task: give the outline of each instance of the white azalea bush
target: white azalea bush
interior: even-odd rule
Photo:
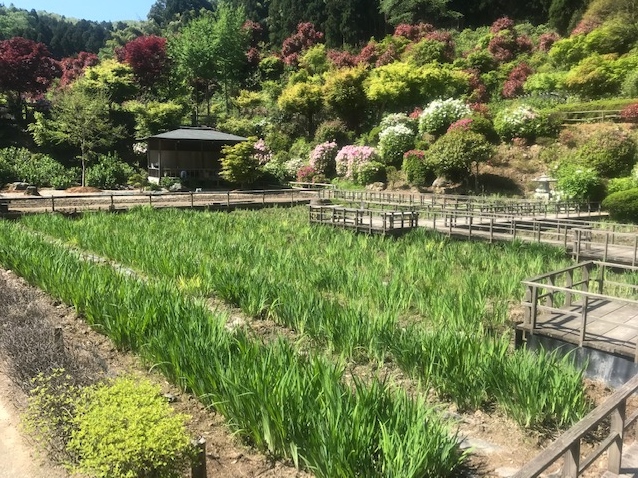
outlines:
[[[428,104],[419,117],[419,132],[437,135],[443,134],[451,124],[463,118],[471,115],[471,109],[463,100],[457,99],[449,98],[444,100],[435,100]]]
[[[379,125],[379,128],[381,131],[393,126],[403,125],[413,130],[415,135],[418,131],[418,122],[417,118],[412,118],[404,113],[392,113],[385,116],[381,121]]]
[[[558,134],[559,128],[559,124],[550,115],[543,113],[532,107],[527,105],[522,105],[515,107],[502,110],[498,112],[494,120],[494,127],[497,133],[503,140],[508,141],[514,138],[523,138],[529,140],[533,140],[539,136],[545,136],[552,137]]]
[[[390,126],[382,130],[379,134],[379,141],[378,146],[380,155],[385,165],[389,165],[400,166],[404,153],[414,148],[416,136],[413,130],[405,125],[399,124],[398,125]]]

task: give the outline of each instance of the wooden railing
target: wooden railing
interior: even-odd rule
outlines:
[[[537,330],[538,317],[540,312],[554,313],[576,317],[580,317],[580,326],[578,330],[578,345],[582,347],[588,341],[587,336],[588,316],[593,301],[611,301],[638,306],[638,301],[626,296],[638,293],[638,286],[630,283],[614,281],[607,278],[607,273],[610,268],[616,271],[638,271],[638,267],[600,261],[588,261],[556,271],[544,274],[522,281],[526,288],[525,298],[522,303],[525,310],[522,328],[534,335]],[[638,342],[634,348],[634,360],[638,363]],[[617,323],[597,318],[596,321],[618,326]],[[620,295],[619,290],[630,290],[629,294]],[[638,329],[628,324],[623,324],[623,327]]]
[[[16,198],[5,197],[1,198],[3,204],[0,213],[21,212],[32,212],[68,210],[109,209],[111,210],[146,204],[157,207],[169,207],[174,204],[186,207],[204,206],[214,204],[222,206],[229,206],[241,203],[260,203],[265,204],[272,201],[280,202],[289,200],[291,204],[302,199],[310,199],[316,197],[316,191],[306,191],[295,189],[272,189],[267,190],[180,192],[124,192],[96,193],[42,196],[28,196]]]
[[[601,225],[609,228],[604,230],[589,227],[584,229],[578,228],[574,228],[574,238],[573,255],[578,262],[581,257],[598,257],[605,261],[612,260],[616,262],[620,262],[634,266],[638,265],[638,232],[623,232],[622,227],[618,227],[614,224],[608,225]]]
[[[364,205],[371,208],[401,208],[412,209],[421,211],[438,209],[443,210],[459,210],[510,214],[520,216],[544,216],[560,214],[569,216],[589,215],[593,212],[600,212],[600,204],[595,202],[583,203],[572,201],[564,201],[548,202],[540,200],[533,200],[479,196],[436,194],[405,193],[399,192],[352,191],[332,189],[318,191],[321,199],[333,200],[348,204]]]
[[[621,473],[621,462],[623,447],[624,432],[638,419],[638,411],[634,412],[627,418],[627,401],[638,389],[638,374],[617,390],[602,404],[591,412],[582,420],[562,435],[536,457],[522,468],[513,478],[536,478],[562,458],[563,463],[561,476],[567,478],[577,478],[599,458],[603,453],[607,452],[607,469],[611,472],[617,474]],[[586,456],[581,459],[581,441],[590,431],[609,418],[611,423],[607,436]]]
[[[565,116],[563,120],[564,123],[600,122],[609,121],[617,121],[620,117],[621,110],[589,110],[587,111],[576,111],[562,112]]]
[[[304,189],[336,189],[336,185],[329,183],[319,183],[309,182],[291,181],[287,183],[293,188]]]
[[[319,206],[309,205],[309,219],[311,223],[315,223],[328,224],[337,227],[353,229],[359,232],[389,234],[397,232],[403,232],[418,227],[418,213],[403,211],[381,212],[364,209],[356,209],[331,206]]]

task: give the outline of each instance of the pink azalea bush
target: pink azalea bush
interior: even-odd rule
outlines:
[[[338,152],[338,146],[336,142],[332,141],[327,141],[317,145],[310,154],[310,166],[318,173],[329,177],[335,169],[335,159]]]
[[[268,147],[263,139],[259,139],[254,145],[255,157],[262,166],[268,163],[272,158],[272,153],[269,147]]]
[[[359,171],[362,165],[372,162],[378,162],[380,158],[376,149],[368,146],[361,146],[349,145],[342,148],[337,154],[335,159],[337,175],[353,181],[357,181]]]

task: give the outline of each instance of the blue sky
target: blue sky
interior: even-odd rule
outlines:
[[[38,11],[44,10],[49,12],[80,19],[99,21],[140,20],[145,20],[149,11],[155,0],[0,0],[7,7],[12,4],[16,7],[29,10],[34,9]]]

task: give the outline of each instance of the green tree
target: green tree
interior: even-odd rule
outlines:
[[[448,7],[449,0],[380,0],[379,9],[386,17],[389,24],[396,25],[402,23],[408,23],[413,24],[422,21],[426,21],[439,20],[447,18],[457,18],[461,15],[457,12],[451,11]]]
[[[300,82],[287,86],[282,92],[278,100],[278,105],[281,110],[287,113],[295,114],[299,114],[305,117],[307,121],[307,129],[308,133],[312,138],[315,129],[314,118],[317,113],[321,110],[323,103],[322,89],[320,85],[309,82]]]
[[[242,189],[256,181],[260,177],[261,173],[259,161],[255,153],[254,145],[257,140],[257,137],[250,137],[247,141],[231,146],[226,146],[222,148],[223,157],[221,161],[222,169],[220,173],[221,177],[227,181],[239,184]]]
[[[109,118],[110,101],[103,91],[91,92],[80,85],[60,91],[54,102],[51,113],[51,117],[47,118],[41,113],[36,113],[36,122],[30,125],[29,129],[33,134],[35,141],[40,145],[65,143],[79,150],[82,170],[82,186],[85,186],[86,165],[93,157],[97,148],[108,146],[124,135],[124,128],[113,124]]]
[[[362,66],[348,69],[342,69],[330,75],[329,75],[323,88],[323,93],[327,106],[339,116],[346,124],[348,128],[359,133],[361,126],[366,119],[369,108],[369,105],[364,86],[364,83],[367,77],[367,70]]]
[[[207,107],[207,115],[210,115],[210,88],[214,81],[219,81],[223,85],[227,111],[229,107],[229,92],[230,88],[237,85],[240,79],[242,70],[246,62],[245,50],[249,41],[242,27],[246,17],[243,8],[232,8],[227,2],[219,5],[215,15],[210,14],[204,15],[190,22],[169,44],[169,51],[176,63],[179,72],[193,88],[195,100],[194,114],[198,115],[197,106],[198,100],[195,86],[198,82],[204,84]]]

